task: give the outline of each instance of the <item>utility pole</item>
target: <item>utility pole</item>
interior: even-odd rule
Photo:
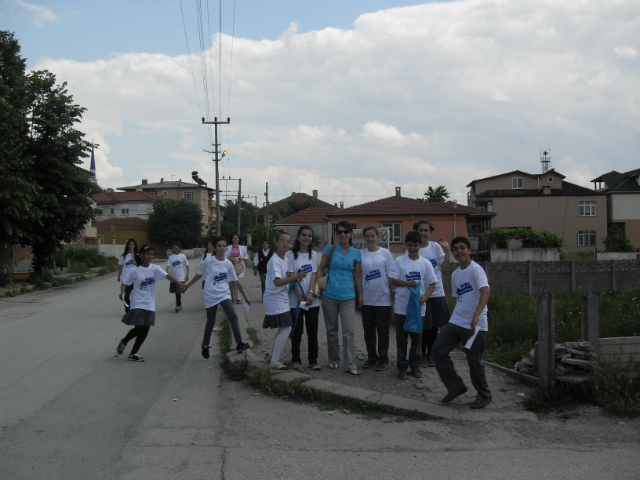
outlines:
[[[221,220],[219,186],[219,170],[218,163],[226,153],[226,150],[223,154],[222,157],[218,158],[219,149],[217,127],[220,124],[230,124],[230,118],[228,117],[226,122],[224,121],[217,121],[217,117],[214,117],[214,122],[207,122],[203,116],[202,119],[202,124],[213,124],[214,126],[215,135],[214,152],[207,152],[210,153],[214,153],[215,155],[214,162],[215,160],[216,188],[216,226],[217,234],[221,234]]]
[[[237,216],[237,229],[238,235],[240,235],[241,227],[241,207],[242,203],[241,186],[241,179],[238,179],[239,183],[238,192]]]
[[[268,189],[268,182],[266,182],[266,190],[265,194],[266,200],[265,204],[266,206],[266,236],[268,240],[269,224],[269,208]]]

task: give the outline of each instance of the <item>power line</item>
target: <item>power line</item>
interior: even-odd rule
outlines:
[[[209,10],[209,3],[207,0],[207,26],[209,41],[209,63],[210,75],[212,91],[215,91],[214,87],[213,78],[214,78],[212,65],[213,63],[211,57],[211,51],[213,48],[211,41],[211,36]],[[220,115],[222,115],[221,106],[222,105],[219,101]],[[214,116],[216,116],[215,103],[213,109]]]

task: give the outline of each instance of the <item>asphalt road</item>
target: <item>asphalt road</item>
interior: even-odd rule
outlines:
[[[206,361],[200,355],[200,342],[205,320],[201,290],[196,286],[183,297],[184,310],[176,315],[166,281],[159,284],[156,294],[156,322],[140,352],[148,361],[137,364],[115,354],[117,342],[129,329],[119,322],[124,310],[117,297],[118,287],[114,274],[73,286],[0,300],[0,479],[132,479],[195,478],[230,479],[263,478],[453,478],[530,479],[638,478],[640,463],[638,456],[639,422],[597,418],[584,420],[490,423],[398,422],[393,419],[368,420],[347,412],[324,413],[311,405],[302,405],[256,393],[249,386],[224,379],[216,356]],[[196,271],[197,261],[192,261],[192,275]]]

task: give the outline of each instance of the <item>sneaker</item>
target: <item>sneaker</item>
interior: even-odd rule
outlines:
[[[239,342],[236,347],[236,349],[237,353],[241,353],[249,349],[250,347],[250,345],[246,343],[240,342]]]
[[[177,305],[175,308],[175,313],[178,313],[180,309]]]
[[[368,369],[375,367],[378,363],[377,361],[369,360],[368,360],[363,364],[363,368]]]
[[[204,345],[203,343],[202,348],[202,355],[205,359],[209,359],[210,356],[209,351],[210,346],[208,345]]]
[[[435,367],[435,363],[433,358],[433,354],[432,352],[427,354],[427,359],[428,367]]]
[[[297,368],[301,366],[301,363],[299,362],[292,362],[291,364],[291,368]]]
[[[406,380],[408,379],[407,372],[406,370],[402,369],[400,370],[399,371],[397,377],[400,380]]]
[[[418,370],[413,370],[415,371],[410,371],[406,374],[408,375],[415,378],[422,378],[422,375],[420,371]]]
[[[272,362],[274,363],[270,363],[270,368],[274,370],[285,371],[285,370],[289,370],[289,367],[279,362]]]
[[[428,367],[429,365],[428,355],[426,354],[424,355],[422,355],[421,362],[420,366],[423,367]]]
[[[127,344],[121,339],[117,348],[117,354],[121,356],[125,349]]]
[[[451,392],[450,392],[439,402],[441,403],[449,403],[459,396],[467,392],[467,388],[465,387],[461,387],[463,388],[457,391]]]
[[[321,366],[316,363],[312,364],[310,364],[309,368],[312,370],[317,371],[321,371]]]
[[[491,402],[492,398],[493,397],[485,397],[480,394],[479,393],[476,397],[475,401],[471,404],[471,408],[474,409],[481,409],[483,408]]]
[[[270,353],[265,353],[264,357],[264,361],[267,363],[270,363],[271,361],[271,355],[268,354]]]
[[[132,354],[128,356],[129,361],[141,362],[144,362],[144,358],[140,356],[137,354]]]
[[[379,364],[375,367],[375,371],[383,371],[390,367],[388,362],[383,362],[381,363],[377,363]]]

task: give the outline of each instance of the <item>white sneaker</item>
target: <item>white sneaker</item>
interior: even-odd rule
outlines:
[[[274,370],[278,370],[282,371],[289,370],[289,367],[279,362],[272,362],[274,363],[270,363],[270,368]]]
[[[266,363],[270,363],[271,361],[271,357],[268,352],[264,356],[264,360]]]

